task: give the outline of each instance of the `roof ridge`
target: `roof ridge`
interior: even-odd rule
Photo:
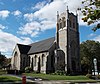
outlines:
[[[48,40],[52,38],[56,38],[54,37],[49,37],[51,38],[47,38],[36,42],[29,44],[29,46],[33,46],[31,45],[37,43]]]
[[[29,45],[17,43],[17,45],[27,46],[31,46]]]
[[[54,44],[55,37],[51,37],[53,38],[49,38],[38,42],[36,42],[32,44],[31,43],[31,47],[28,53],[29,54],[38,53],[36,52],[41,52],[49,50],[52,45],[53,44]]]

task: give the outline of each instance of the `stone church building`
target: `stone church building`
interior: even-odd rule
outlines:
[[[37,71],[41,73],[51,73],[56,71],[57,70],[63,70],[68,72],[69,73],[76,73],[80,71],[80,59],[79,50],[80,52],[79,43],[79,30],[77,16],[72,13],[71,14],[67,8],[66,12],[64,12],[60,14],[57,12],[56,32],[56,33],[55,37],[50,38],[37,42],[27,45],[20,44],[16,44],[15,49],[13,51],[11,63],[11,66],[12,70],[16,70],[20,71],[25,69],[25,67],[29,66],[31,67],[33,71]]]

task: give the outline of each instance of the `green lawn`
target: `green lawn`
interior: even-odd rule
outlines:
[[[6,74],[6,70],[1,70],[0,68],[0,75],[5,74]]]
[[[9,76],[0,75],[0,82],[10,82],[21,81],[21,79],[15,77]]]
[[[55,75],[45,74],[37,74],[29,73],[25,73],[27,76],[38,77],[49,80],[92,80],[90,79],[85,76],[66,76],[62,75],[64,76],[59,75]]]

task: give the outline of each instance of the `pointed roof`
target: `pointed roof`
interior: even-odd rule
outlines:
[[[34,43],[30,44],[31,47],[28,53],[28,54],[32,54],[45,51],[48,51],[49,49],[54,43],[55,38],[53,37],[48,39],[47,39]]]
[[[31,47],[32,46],[20,44],[17,44],[20,52],[22,54],[27,54]]]

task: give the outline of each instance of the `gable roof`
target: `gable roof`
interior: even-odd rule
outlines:
[[[30,46],[32,46],[29,51],[28,54],[32,54],[45,51],[49,50],[49,48],[53,45],[55,38],[54,37],[44,40],[34,43],[30,44]]]
[[[29,50],[31,47],[32,46],[20,44],[17,44],[20,52],[22,54],[27,54]]]

